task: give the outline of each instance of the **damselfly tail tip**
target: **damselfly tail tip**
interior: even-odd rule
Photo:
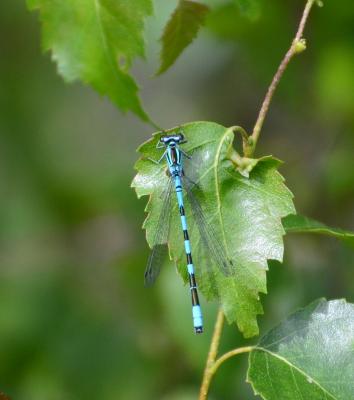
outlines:
[[[199,327],[195,327],[194,329],[196,334],[200,334],[203,333],[203,327],[201,326]]]

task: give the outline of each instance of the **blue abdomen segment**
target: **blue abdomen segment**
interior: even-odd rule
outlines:
[[[195,333],[203,333],[203,322],[202,313],[199,301],[198,293],[194,270],[194,267],[192,259],[191,246],[189,238],[187,223],[184,207],[181,178],[178,171],[175,171],[172,166],[171,171],[175,182],[175,186],[178,204],[180,213],[182,229],[183,230],[185,251],[187,259],[187,267],[189,278],[189,282],[191,295],[192,305],[192,310],[193,322]]]
[[[196,334],[197,333],[202,333],[203,331],[203,321],[201,309],[200,305],[194,305],[196,306],[192,306],[193,321]]]

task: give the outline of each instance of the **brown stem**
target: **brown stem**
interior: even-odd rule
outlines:
[[[250,157],[253,155],[262,127],[269,108],[269,106],[275,91],[284,72],[294,55],[305,49],[305,44],[302,38],[305,26],[312,7],[316,0],[307,0],[297,32],[288,51],[287,52],[277,70],[269,87],[265,97],[256,122],[252,134],[249,138],[249,145],[245,153],[245,157]]]

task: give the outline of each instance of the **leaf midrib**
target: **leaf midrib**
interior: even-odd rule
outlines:
[[[219,179],[218,166],[222,147],[224,142],[226,138],[230,133],[230,129],[227,129],[221,138],[220,142],[215,155],[214,162],[213,167],[214,165],[214,174],[216,194],[218,208],[222,234],[223,239],[225,248],[227,253],[227,257],[229,258],[227,242],[226,241],[224,225],[223,223],[221,209],[221,194],[219,188],[220,187],[219,183]],[[234,293],[236,298],[238,298],[238,288],[236,283],[234,279],[231,279],[232,285],[235,289]],[[238,324],[240,331],[244,332],[244,326],[241,325],[241,321],[239,321]],[[232,143],[229,144],[232,146]]]
[[[309,375],[304,371],[300,368],[293,364],[288,360],[282,356],[269,350],[265,349],[266,348],[256,346],[252,352],[257,351],[262,351],[274,357],[288,365],[289,367],[294,369],[304,376],[307,380],[310,379],[312,383],[316,384],[320,390],[322,390],[326,395],[330,396],[333,400],[338,400],[338,398],[336,397],[326,389],[315,379]]]
[[[218,166],[222,147],[226,137],[230,134],[230,130],[228,129],[227,129],[221,138],[220,141],[219,145],[215,154],[215,156],[213,166],[214,170],[215,188],[217,204],[218,214],[219,214],[219,218],[222,234],[222,236],[225,248],[227,252],[227,257],[229,258],[227,242],[226,241],[224,224],[223,222],[221,208],[221,194],[219,188],[219,179]]]
[[[95,8],[95,12],[100,32],[101,39],[105,56],[112,70],[114,78],[119,82],[119,78],[117,70],[118,66],[114,62],[111,57],[109,53],[109,47],[107,41],[106,36],[102,22],[101,13],[100,11],[101,7],[99,0],[94,0]]]

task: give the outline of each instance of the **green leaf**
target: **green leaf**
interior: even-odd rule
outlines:
[[[283,260],[283,236],[285,232],[281,223],[281,218],[294,212],[291,193],[284,184],[282,176],[277,171],[280,162],[272,157],[261,158],[249,173],[249,177],[242,176],[228,158],[231,151],[234,135],[232,130],[211,122],[195,122],[170,130],[177,132],[182,129],[188,141],[182,148],[192,156],[192,167],[198,169],[198,186],[201,190],[196,194],[207,219],[226,248],[227,256],[234,262],[234,276],[226,277],[214,266],[210,256],[206,253],[191,214],[187,200],[186,213],[189,227],[193,256],[199,287],[206,298],[220,300],[229,323],[236,322],[246,338],[258,334],[256,315],[263,313],[258,293],[266,293],[267,259]],[[157,133],[138,149],[142,156],[136,164],[137,174],[132,185],[136,190],[138,197],[146,195],[150,196],[146,210],[148,215],[144,223],[148,244],[152,247],[154,234],[162,204],[162,193],[168,182],[165,162],[157,165],[147,158],[158,160],[161,156],[161,151],[156,146],[161,133]],[[187,276],[183,240],[177,206],[175,206],[170,228],[169,247],[171,257],[186,282]]]
[[[259,0],[234,0],[243,15],[247,17],[251,20],[255,20],[259,18],[260,14],[260,7]]]
[[[263,337],[260,342],[250,354],[249,359],[248,381],[252,384],[255,393],[268,400],[348,400],[354,397],[354,305],[341,300],[327,301],[321,298],[295,313]]]
[[[347,241],[354,242],[354,232],[343,230],[339,228],[331,228],[322,223],[304,216],[291,214],[287,216],[282,220],[284,228],[287,233],[314,233],[327,235],[335,237]]]
[[[152,13],[152,5],[151,0],[86,0],[57,1],[45,0],[27,0],[29,9],[39,9],[42,26],[42,42],[44,50],[52,50],[52,59],[58,64],[58,71],[66,81],[80,80],[90,85],[102,95],[108,96],[112,102],[124,111],[130,110],[144,120],[150,120],[142,107],[137,93],[139,88],[129,72],[133,59],[137,56],[144,57],[144,43],[142,35],[145,17]]]
[[[196,37],[200,27],[204,23],[206,15],[208,11],[208,7],[202,4],[187,0],[180,0],[177,7],[172,15],[165,28],[161,38],[162,46],[162,50],[160,55],[161,63],[157,74],[160,74],[166,71],[175,61],[182,52],[194,39]]]

